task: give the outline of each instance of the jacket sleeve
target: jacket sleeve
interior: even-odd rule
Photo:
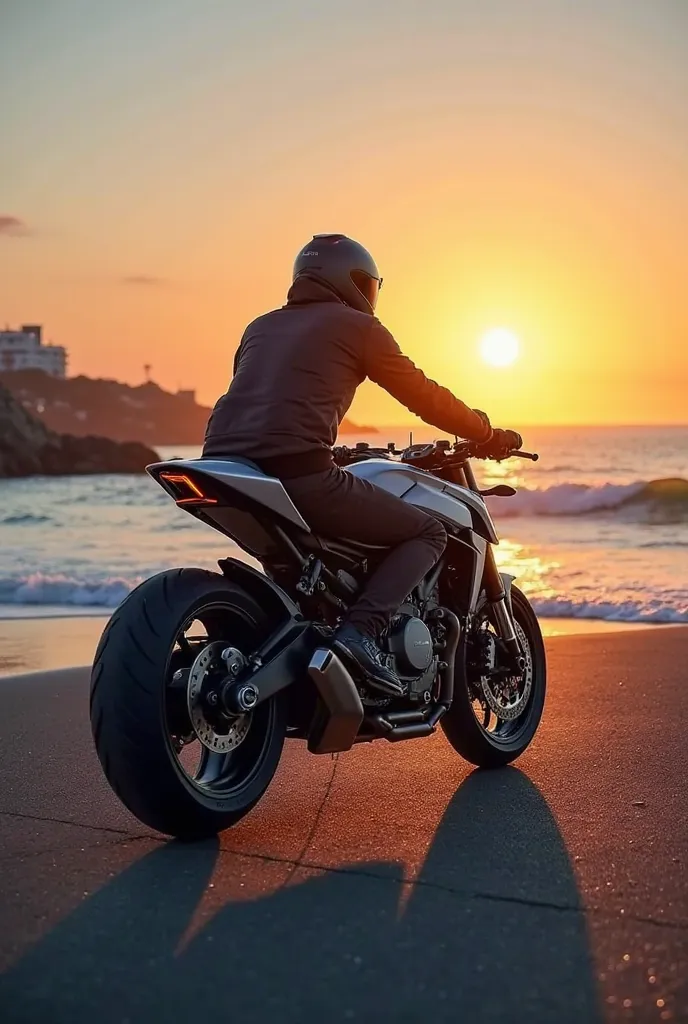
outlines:
[[[238,368],[242,350],[243,342],[243,337],[236,351],[233,363],[233,376],[237,376],[236,375]]]
[[[485,414],[477,412],[458,399],[448,390],[427,377],[401,350],[391,333],[377,320],[373,319],[372,328],[364,346],[364,364],[367,376],[428,424],[455,435],[482,443],[491,437],[492,429]]]

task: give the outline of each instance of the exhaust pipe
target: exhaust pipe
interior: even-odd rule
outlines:
[[[349,750],[353,745],[364,717],[364,711],[360,696],[351,676],[337,655],[331,649],[319,648],[313,655],[308,667],[308,672],[321,698],[308,737],[308,748],[311,753],[334,753]]]

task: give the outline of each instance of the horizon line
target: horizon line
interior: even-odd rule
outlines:
[[[544,422],[521,423],[521,429],[542,428],[594,428],[599,429],[608,428],[612,429],[621,427],[626,428],[646,428],[650,427],[663,428],[675,427],[688,428],[688,421],[682,422],[626,422],[612,423],[586,422],[574,421],[563,423]],[[361,427],[367,426],[372,427],[379,431],[387,429],[424,430],[440,430],[422,421],[418,424],[396,423],[376,424],[372,423],[364,424],[354,424]],[[446,431],[442,433],[450,433]]]

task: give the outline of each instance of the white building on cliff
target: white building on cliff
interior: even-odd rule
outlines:
[[[40,369],[54,377],[64,378],[66,374],[67,355],[65,347],[42,343],[42,325],[23,325],[16,331],[7,329],[0,331],[0,372],[30,369]]]

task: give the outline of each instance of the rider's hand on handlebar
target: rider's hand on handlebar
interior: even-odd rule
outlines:
[[[510,452],[521,448],[523,444],[523,438],[515,431],[506,429],[494,428],[492,438],[483,445],[479,446],[475,451],[475,457],[479,458],[499,460],[507,457]]]

